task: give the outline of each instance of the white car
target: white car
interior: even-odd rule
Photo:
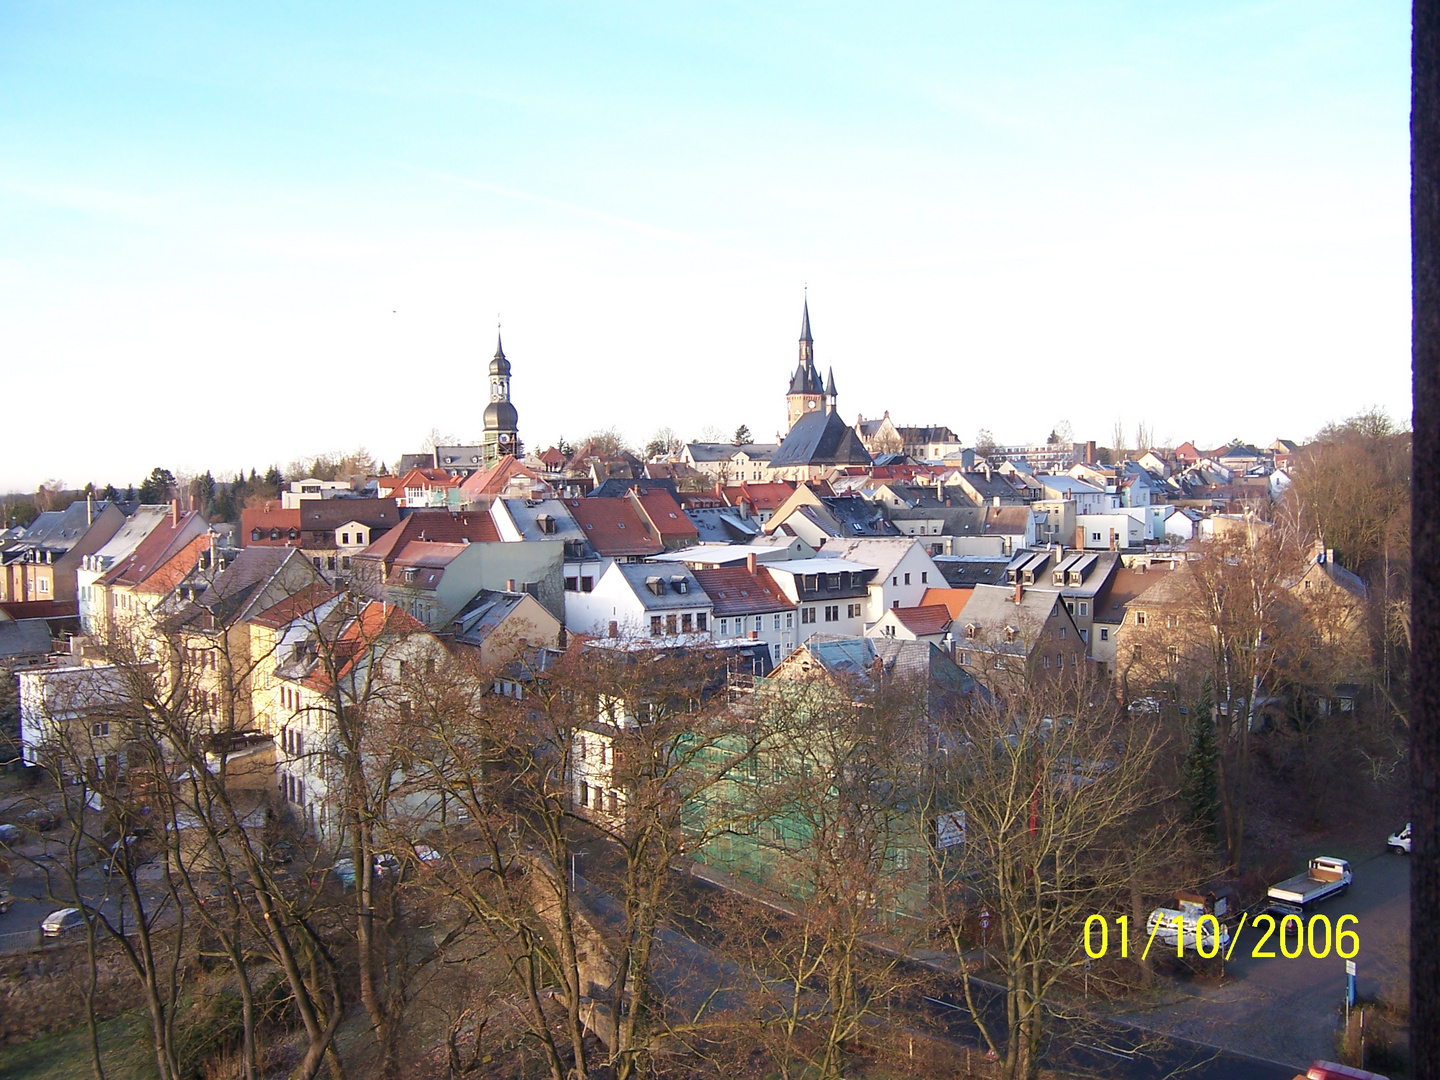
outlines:
[[[1403,829],[1389,836],[1387,843],[1387,849],[1393,853],[1410,853],[1412,844],[1411,835],[1412,825],[1408,822]]]
[[[1230,943],[1229,928],[1212,916],[1207,916],[1205,922],[1201,923],[1201,916],[1197,911],[1166,908],[1157,908],[1152,911],[1147,921],[1146,932],[1158,942],[1172,948],[1176,947],[1180,931],[1177,921],[1183,926],[1185,952],[1193,954],[1198,950],[1202,956],[1213,957]],[[1203,942],[1199,937],[1203,933]],[[1218,926],[1218,942],[1216,931]]]
[[[83,927],[85,923],[84,916],[80,909],[72,908],[66,908],[52,912],[43,919],[40,926],[43,935],[49,937],[57,937]]]

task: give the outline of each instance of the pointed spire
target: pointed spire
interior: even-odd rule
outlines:
[[[813,339],[811,334],[810,321],[808,310],[808,287],[807,289],[804,301],[801,332],[799,340],[803,343],[813,344]]]
[[[502,360],[505,359],[499,323],[497,321],[497,348],[493,358]]]
[[[828,370],[828,376],[825,389],[825,395],[833,400],[837,395],[832,365]]]

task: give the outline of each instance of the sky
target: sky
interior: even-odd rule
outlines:
[[[1144,422],[1159,442],[1295,439],[1372,405],[1409,419],[1408,4],[1400,0],[858,3],[250,3],[0,2],[0,365],[11,393],[0,426],[0,490],[30,490],[43,481],[137,483],[154,467],[228,474],[361,446],[391,463],[438,432],[478,441],[498,320],[502,326],[523,442],[535,449],[613,426],[640,445],[665,426],[689,440],[747,425],[761,442],[781,431],[806,288],[820,369],[834,368],[841,414],[950,426],[969,444],[983,427],[1002,442],[1041,441],[1060,422],[1103,445]]]

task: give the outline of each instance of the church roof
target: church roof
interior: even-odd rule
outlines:
[[[838,412],[826,410],[812,412],[800,417],[782,442],[769,464],[771,469],[809,465],[869,465],[873,461],[854,429],[841,418]]]
[[[825,392],[823,382],[817,368],[812,359],[807,360],[802,359],[798,364],[792,379],[788,394],[808,394],[821,395]]]

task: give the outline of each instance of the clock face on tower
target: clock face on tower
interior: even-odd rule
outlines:
[[[806,404],[808,409],[815,409],[819,403],[815,399],[809,399]]]

